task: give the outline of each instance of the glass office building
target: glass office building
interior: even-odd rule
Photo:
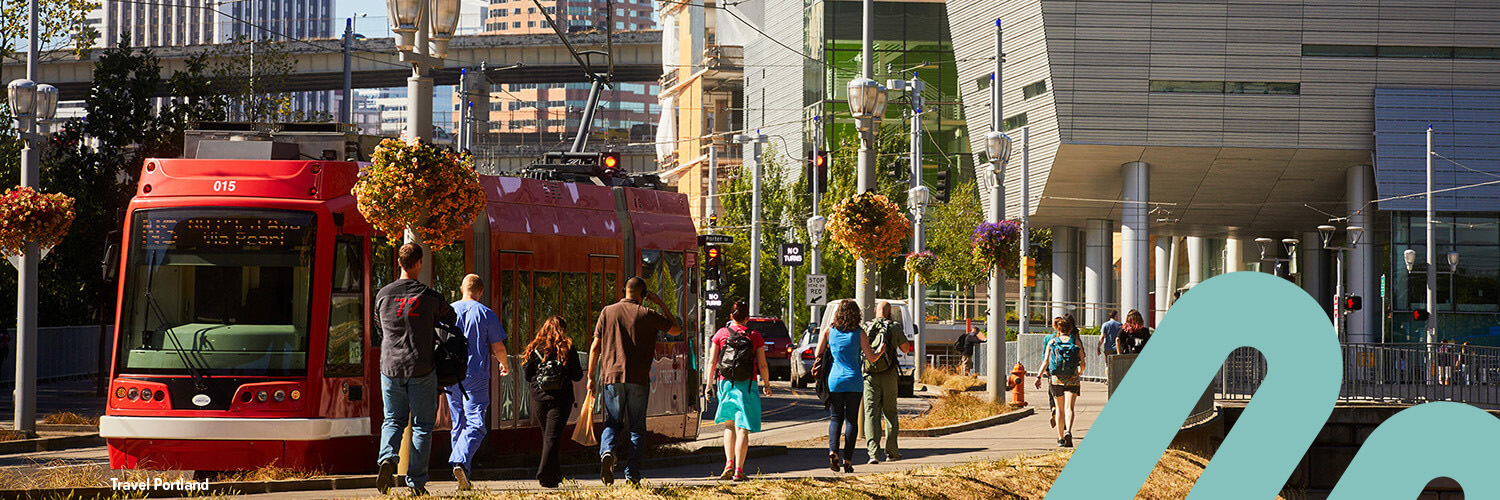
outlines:
[[[1390,241],[1386,253],[1390,258],[1385,267],[1387,301],[1389,299],[1388,342],[1423,342],[1425,322],[1414,320],[1413,311],[1420,308],[1437,311],[1439,340],[1447,339],[1479,345],[1500,346],[1500,213],[1439,214],[1436,218],[1437,296],[1435,308],[1426,304],[1426,229],[1423,212],[1393,212],[1390,217]],[[1416,251],[1416,261],[1411,271],[1407,271],[1404,254],[1407,248]],[[1454,254],[1456,265],[1450,264],[1450,252]],[[1364,307],[1379,307],[1378,303],[1368,304]]]

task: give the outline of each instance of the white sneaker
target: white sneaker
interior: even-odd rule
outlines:
[[[465,471],[462,466],[456,466],[453,467],[453,475],[458,484],[458,490],[463,491],[468,491],[472,489],[472,484]]]

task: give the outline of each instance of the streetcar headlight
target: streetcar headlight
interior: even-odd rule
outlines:
[[[116,388],[115,395],[118,398],[126,398],[127,389],[122,386]]]
[[[286,397],[285,391],[281,390],[277,390],[274,394],[274,400],[279,403],[284,401]]]
[[[132,400],[136,400],[139,394],[139,390],[136,388],[130,388],[127,395],[128,399]]]
[[[263,390],[258,392],[256,396],[258,401],[263,403],[268,400],[268,392]]]

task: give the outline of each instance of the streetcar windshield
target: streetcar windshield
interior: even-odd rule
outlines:
[[[186,374],[195,377],[217,375],[296,375],[306,371],[315,220],[311,212],[281,210],[195,207],[136,210],[131,220],[119,338],[120,370],[127,373]]]

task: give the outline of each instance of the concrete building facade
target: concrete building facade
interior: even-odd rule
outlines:
[[[1421,341],[1421,327],[1408,319],[1413,308],[1433,309],[1440,315],[1438,336],[1500,346],[1500,334],[1500,189],[1478,185],[1500,174],[1500,4],[1485,1],[1229,0],[948,0],[948,15],[972,151],[984,151],[979,141],[990,125],[990,84],[996,50],[997,18],[1004,47],[1002,129],[1030,128],[1031,221],[1087,242],[1081,259],[1064,256],[1054,278],[1056,310],[1085,309],[1084,324],[1097,325],[1105,308],[1135,308],[1147,313],[1170,306],[1168,295],[1218,272],[1276,268],[1327,304],[1336,270],[1316,233],[1319,224],[1363,226],[1367,234],[1345,260],[1345,290],[1363,297],[1366,308],[1347,316],[1347,342]],[[1437,304],[1423,304],[1425,262],[1408,272],[1400,259],[1405,248],[1423,251],[1424,133],[1429,123],[1436,130],[1439,254],[1458,251],[1461,264],[1445,273]],[[1003,176],[1009,217],[1020,216],[1021,171],[1014,160]],[[1112,281],[1110,241],[1117,231],[1121,238],[1118,288]],[[1282,240],[1299,239],[1291,249]]]

